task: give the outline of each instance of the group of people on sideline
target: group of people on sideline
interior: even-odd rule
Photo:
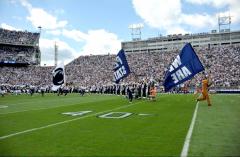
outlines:
[[[128,98],[130,103],[132,103],[133,99],[137,99],[146,98],[150,100],[156,101],[157,93],[157,92],[162,91],[161,90],[157,84],[156,86],[156,82],[152,81],[146,82],[147,81],[143,81],[138,83],[124,84],[120,84],[102,85],[96,86],[96,85],[88,87],[72,87],[71,85],[63,86],[57,91],[54,92],[59,96],[63,95],[65,96],[69,93],[79,93],[79,95],[84,96],[85,93],[95,94],[103,94],[120,95],[124,96]],[[0,95],[3,96],[7,93],[11,93],[17,95],[22,93],[26,93],[32,96],[35,93],[40,93],[43,97],[45,93],[51,93],[51,87],[49,86],[33,87],[35,86],[9,86],[5,85],[5,86],[1,85],[3,86],[0,86]],[[212,105],[209,96],[208,92],[210,87],[212,83],[210,79],[210,76],[204,73],[203,72],[201,79],[201,81],[197,82],[196,85],[194,94],[196,97],[196,101],[202,101],[206,100],[209,107]],[[184,91],[183,89],[183,93],[185,93]]]

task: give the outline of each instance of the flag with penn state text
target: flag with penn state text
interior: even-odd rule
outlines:
[[[59,89],[65,82],[65,74],[64,65],[62,62],[60,65],[56,66],[56,67],[53,72],[53,81],[52,79],[53,83],[52,90],[55,91]]]
[[[118,53],[116,57],[116,60],[115,65],[113,71],[114,69],[114,82],[118,84],[123,78],[127,77],[130,73],[130,69],[126,58],[125,53],[123,49],[121,49]]]
[[[165,73],[165,77],[163,85],[165,89],[165,92],[169,91],[172,88],[190,79],[196,75],[198,73],[204,70],[204,68],[202,64],[194,50],[190,43],[187,43],[183,48],[180,53],[174,60],[170,65]]]

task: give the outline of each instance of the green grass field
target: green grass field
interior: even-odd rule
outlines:
[[[37,94],[32,97],[28,95],[10,96],[0,97],[0,156],[95,156],[115,156],[133,157],[148,156],[180,156],[183,146],[192,118],[196,104],[193,95],[158,95],[157,101],[141,100],[135,100],[130,104],[123,96],[91,95],[85,95],[84,97],[74,94],[59,97],[52,94],[45,95],[45,98]],[[211,95],[213,107],[207,107],[206,102],[200,102],[197,114],[197,117],[190,144],[188,156],[240,156],[240,95]],[[82,111],[92,111],[82,115],[67,115],[61,113],[72,112],[79,112]],[[118,112],[127,112],[132,114],[124,118],[116,118],[126,114]],[[117,112],[105,117],[100,116],[111,112]]]

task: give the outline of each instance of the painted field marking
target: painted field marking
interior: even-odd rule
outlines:
[[[79,111],[77,112],[67,112],[61,113],[64,115],[77,116],[81,116],[85,114],[91,113],[93,111]]]
[[[0,105],[0,109],[3,109],[9,107],[5,105]]]
[[[197,115],[198,108],[199,104],[199,102],[197,102],[194,112],[191,122],[187,135],[185,139],[184,144],[180,157],[187,157],[190,143],[191,138],[192,134],[196,119]]]
[[[151,116],[152,114],[140,113],[137,115],[142,116]]]
[[[100,118],[115,119],[120,119],[125,118],[131,115],[132,115],[132,113],[124,112],[111,112],[109,113],[108,113],[98,116]],[[120,114],[122,115],[114,116],[110,116],[115,114]]]
[[[119,107],[113,109],[100,112],[93,114],[87,115],[82,117],[74,118],[76,119],[67,120],[60,122],[55,123],[40,127],[26,130],[22,131],[7,135],[3,136],[0,137],[0,141],[1,140],[15,136],[31,132],[47,128],[59,125],[66,123],[67,123],[81,119],[88,118],[88,117],[97,116],[98,114],[102,114],[106,112],[110,112],[116,110],[125,108],[135,105],[139,103],[142,103],[140,102],[136,102],[138,103],[134,103],[132,104]]]

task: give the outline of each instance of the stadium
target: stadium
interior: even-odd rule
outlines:
[[[141,26],[132,28],[132,41],[122,41],[121,48],[125,54],[131,72],[118,83],[114,82],[114,65],[119,64],[117,55],[113,54],[97,55],[81,55],[62,67],[61,77],[62,83],[58,84],[57,90],[53,90],[54,80],[59,74],[57,70],[58,66],[57,57],[58,50],[55,45],[55,66],[41,66],[41,50],[39,43],[41,36],[40,32],[0,29],[0,156],[70,156],[129,157],[144,156],[148,157],[169,156],[240,156],[240,108],[239,104],[240,100],[240,30],[221,29],[219,24],[219,30],[213,30],[208,33],[182,34],[173,34],[141,39]],[[183,47],[190,42],[205,70],[199,71],[196,75],[166,91],[165,86],[167,73],[170,65],[174,66],[175,59],[180,52],[184,52]],[[203,85],[201,77],[208,77],[211,84],[207,87],[211,103],[199,100],[204,94],[201,90]],[[156,96],[152,94],[153,87],[157,92]]]

